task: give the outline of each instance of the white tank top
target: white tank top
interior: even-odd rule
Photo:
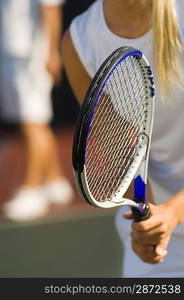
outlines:
[[[107,56],[114,50],[122,46],[131,46],[141,50],[148,60],[152,68],[155,80],[155,85],[156,93],[155,102],[156,106],[153,132],[150,153],[150,157],[148,177],[152,185],[153,195],[156,203],[162,203],[169,200],[172,196],[184,187],[184,91],[175,88],[171,100],[172,104],[167,104],[171,102],[160,98],[156,72],[153,63],[153,45],[152,30],[139,38],[131,39],[123,38],[112,33],[108,27],[105,20],[103,10],[103,0],[97,0],[91,5],[87,11],[74,18],[70,26],[70,31],[73,44],[82,63],[90,77],[94,76],[97,70]],[[177,12],[180,21],[182,21],[184,13],[184,4],[182,0],[177,0],[178,7]],[[184,30],[180,25],[180,32],[183,39],[184,36]],[[181,58],[181,65],[184,65],[184,52]]]

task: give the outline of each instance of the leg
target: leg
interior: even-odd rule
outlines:
[[[25,139],[27,152],[27,162],[24,181],[22,185],[32,187],[42,184],[43,181],[53,181],[58,180],[63,176],[58,157],[57,152],[57,146],[52,131],[48,125],[43,124],[26,124],[24,123],[22,127]]]
[[[40,125],[27,124],[23,124],[23,130],[26,142],[28,155],[27,164],[23,186],[27,187],[31,187],[38,186],[42,184],[42,189],[46,197],[50,202],[59,203],[63,204],[68,203],[73,199],[73,191],[69,182],[65,177],[62,170],[58,156],[57,147],[56,141],[53,133],[51,129],[48,125],[44,124]]]
[[[21,221],[34,219],[47,214],[49,211],[50,198],[53,202],[66,203],[72,199],[72,190],[70,184],[66,179],[62,180],[63,176],[57,156],[54,137],[48,125],[52,117],[52,110],[50,98],[50,91],[52,86],[52,82],[44,68],[40,59],[40,66],[37,61],[30,65],[28,61],[16,61],[10,65],[9,73],[5,75],[4,82],[9,84],[9,88],[5,89],[3,98],[4,104],[3,116],[5,120],[21,122],[22,130],[25,140],[25,147],[27,156],[24,177],[21,188],[15,194],[12,199],[5,204],[2,209],[5,216],[16,221]],[[4,70],[8,71],[5,65]]]

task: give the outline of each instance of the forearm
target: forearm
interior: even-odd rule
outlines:
[[[173,211],[173,216],[175,216],[177,221],[176,224],[176,226],[182,224],[180,223],[184,222],[184,189],[183,189],[179,192],[167,202],[163,205],[165,205]]]
[[[47,35],[49,44],[49,52],[51,53],[55,51],[59,51],[60,49],[60,43],[62,31],[62,23],[63,15],[62,10],[60,6],[42,6],[42,10],[41,8],[42,14],[42,23]]]

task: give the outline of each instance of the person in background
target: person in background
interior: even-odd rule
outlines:
[[[1,119],[7,122],[20,124],[25,141],[27,158],[24,178],[19,190],[15,194],[12,199],[4,204],[2,210],[4,216],[13,220],[18,221],[31,220],[47,214],[49,210],[49,204],[54,203],[67,204],[71,202],[73,197],[73,190],[70,183],[62,171],[58,157],[56,141],[50,125],[52,118],[51,90],[53,86],[58,84],[61,78],[62,68],[62,59],[60,51],[60,43],[62,31],[62,10],[63,0],[0,0],[1,27],[0,34],[0,75],[1,79],[0,92],[1,97],[0,108]]]
[[[151,215],[149,219],[139,222],[133,222],[131,212],[122,206],[116,213],[116,226],[124,248],[122,276],[127,277],[184,277],[184,141],[183,137],[184,119],[184,98],[183,79],[184,73],[183,69],[184,53],[183,49],[184,37],[184,27],[183,23],[184,7],[183,0],[96,0],[94,4],[86,11],[73,20],[68,31],[64,35],[62,46],[63,59],[66,72],[77,99],[81,104],[91,80],[102,63],[114,50],[122,46],[130,46],[140,49],[148,59],[154,74],[156,91],[156,108],[150,155],[149,170],[149,180],[150,186],[148,197],[150,201]]]

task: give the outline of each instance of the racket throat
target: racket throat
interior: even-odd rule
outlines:
[[[134,200],[139,203],[142,202],[140,203],[145,203],[146,201],[146,185],[141,176],[142,175],[138,175],[134,180]]]
[[[134,200],[139,206],[136,208],[134,207],[133,206],[132,211],[135,221],[140,221],[146,219],[150,216],[150,209],[148,203],[147,205],[146,196],[146,185],[141,176],[142,175],[138,175],[134,180]]]

